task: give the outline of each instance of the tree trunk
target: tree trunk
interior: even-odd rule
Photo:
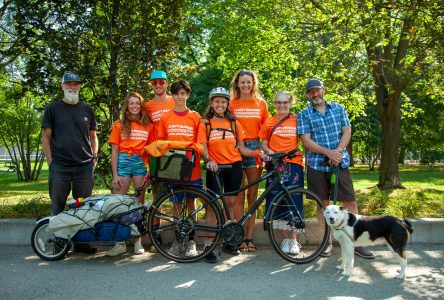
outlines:
[[[401,183],[399,175],[398,166],[400,138],[400,91],[394,91],[390,94],[385,86],[376,86],[376,95],[378,110],[380,118],[382,132],[381,149],[381,161],[379,167],[379,180],[378,187],[381,189],[404,188]]]

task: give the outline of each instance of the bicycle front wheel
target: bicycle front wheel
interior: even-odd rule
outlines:
[[[330,230],[322,215],[323,203],[316,194],[306,189],[294,188],[289,188],[289,195],[283,193],[273,200],[266,221],[266,225],[271,243],[276,252],[284,259],[293,263],[300,264],[307,263],[317,258],[326,246],[330,234]]]
[[[164,257],[177,262],[194,262],[208,255],[217,245],[223,226],[223,216],[220,210],[217,202],[212,202],[212,198],[208,194],[197,188],[191,187],[170,190],[164,193],[154,202],[148,220],[149,234],[153,243],[156,248]]]

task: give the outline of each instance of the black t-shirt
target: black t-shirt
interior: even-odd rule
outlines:
[[[94,111],[91,107],[81,102],[75,105],[69,105],[62,101],[55,101],[48,105],[45,110],[41,128],[52,128],[52,133],[50,142],[52,157],[56,163],[69,166],[82,165],[89,163],[93,157],[90,138],[89,131],[97,129],[96,121]]]

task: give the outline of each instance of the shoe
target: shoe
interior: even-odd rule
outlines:
[[[181,248],[179,243],[176,242],[178,241],[174,241],[172,244],[172,245],[168,252],[171,255],[176,256],[181,252]]]
[[[74,247],[73,252],[83,253],[88,254],[93,254],[97,253],[97,248],[89,246],[89,245],[74,244]]]
[[[154,245],[152,245],[150,246],[148,251],[151,253],[157,253],[158,252],[157,247],[156,249]]]
[[[330,244],[329,246],[328,244],[320,254],[321,257],[327,257],[331,256],[332,250],[332,245]]]
[[[111,249],[106,252],[106,256],[112,256],[110,257],[117,256],[126,252],[126,244],[124,243],[119,243],[115,243],[117,244]]]
[[[355,247],[354,251],[355,255],[359,256],[366,259],[374,259],[375,257],[375,255],[371,252],[369,251],[365,248],[361,246],[357,247]]]
[[[205,258],[206,262],[209,263],[216,263],[218,262],[218,258],[217,257],[212,250],[211,252],[209,252]],[[210,247],[206,247],[205,250],[206,250]]]
[[[196,249],[196,245],[194,241],[195,240],[190,240],[192,241],[188,241],[187,248],[186,246],[185,256],[191,257],[199,255],[198,254]]]
[[[239,247],[239,251],[242,252],[248,252],[248,246],[246,240],[244,240]]]
[[[223,246],[223,252],[227,253],[231,255],[236,256],[240,254],[239,249],[235,247],[227,244]]]
[[[134,254],[140,255],[138,254],[143,254],[145,251],[140,240],[134,243]]]
[[[248,247],[248,252],[255,252],[257,251],[257,247],[256,246],[253,242],[253,239],[246,239],[245,241]]]
[[[287,253],[291,254],[296,255],[300,253],[300,245],[297,241],[296,239],[291,239],[289,242],[290,247],[289,248],[289,252]]]
[[[284,239],[281,244],[280,246],[282,251],[285,253],[290,253],[290,240],[288,239]]]

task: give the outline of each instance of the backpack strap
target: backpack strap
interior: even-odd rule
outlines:
[[[270,140],[273,133],[281,124],[291,117],[295,116],[294,115],[293,113],[289,113],[287,116],[282,119],[277,123],[274,126],[271,130],[268,137],[268,141]]]
[[[227,131],[232,132],[235,138],[236,144],[235,143],[235,148],[238,148],[238,136],[237,132],[238,132],[236,121],[233,119],[234,120],[229,120],[230,122],[230,128],[232,129],[220,128],[213,128],[211,124],[211,120],[207,120],[205,123],[206,129],[206,134],[207,140],[208,142],[211,134],[211,131],[216,130],[222,131],[223,133],[222,139],[225,139],[225,136]]]

